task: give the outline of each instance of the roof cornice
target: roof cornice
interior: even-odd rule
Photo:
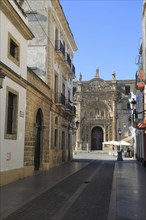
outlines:
[[[14,25],[20,32],[22,35],[26,40],[30,40],[33,39],[34,35],[33,34],[30,30],[29,28],[22,19],[19,15],[14,9],[12,5],[11,5],[9,1],[5,0],[1,0],[0,6],[0,10],[2,10],[2,11]]]
[[[146,2],[144,2],[143,5],[142,11],[142,15],[143,17],[145,12],[146,6]]]

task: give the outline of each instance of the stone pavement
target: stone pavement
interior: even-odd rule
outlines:
[[[117,161],[115,165],[115,169],[114,173],[112,190],[109,209],[109,216],[108,220],[112,220],[116,219],[117,220],[146,220],[146,168],[142,167],[140,163],[134,160],[126,160],[124,161]]]
[[[35,175],[34,176],[30,176],[4,186],[0,187],[0,220],[1,220],[7,217],[7,216],[15,211],[27,203],[52,187],[56,184],[84,167],[90,163],[90,160],[85,160],[82,162],[76,161],[72,162],[68,162],[59,166],[52,168],[48,171],[37,171]]]
[[[36,175],[20,180],[2,187],[1,186],[0,215],[0,219],[3,219],[16,210],[28,202],[56,184],[71,175],[84,167],[88,164],[94,159],[99,160],[115,160],[115,167],[109,208],[108,220],[146,220],[146,168],[142,167],[140,163],[132,159],[124,158],[124,161],[117,161],[115,156],[94,152],[78,152],[74,155],[74,159],[73,161],[51,169],[49,171],[37,172]]]

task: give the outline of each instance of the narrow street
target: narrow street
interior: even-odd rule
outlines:
[[[5,219],[10,220],[10,219],[21,220],[41,220],[39,219],[48,220],[73,220],[77,219],[92,220],[102,219],[103,220],[108,218],[109,205],[112,186],[113,175],[115,162],[113,161],[105,161],[93,160],[90,164],[85,167],[67,178],[28,203],[12,214]]]
[[[0,220],[142,220],[146,220],[146,24],[146,0],[108,1],[72,0],[0,0],[0,133]]]
[[[2,187],[1,186],[0,215],[0,220],[39,220],[41,219],[46,220],[146,220],[146,192],[145,188],[146,182],[146,169],[137,161],[131,158],[123,158],[123,161],[117,161],[116,157],[111,155],[91,152],[78,152],[72,161],[53,168],[44,172],[39,172],[32,176],[20,180]]]

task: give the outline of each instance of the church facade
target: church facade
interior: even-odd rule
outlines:
[[[131,124],[129,118],[130,118],[131,110],[129,100],[134,87],[134,80],[116,80],[116,75],[114,71],[111,80],[104,80],[100,78],[99,73],[98,67],[94,78],[88,81],[82,81],[82,75],[80,75],[80,79],[74,82],[74,101],[76,108],[76,119],[79,123],[79,126],[76,132],[76,146],[74,146],[74,150],[87,150],[92,151],[97,150],[101,151],[105,150],[103,143],[110,141],[114,141],[128,138],[131,134],[130,133]],[[121,134],[118,133],[119,129],[121,130]]]

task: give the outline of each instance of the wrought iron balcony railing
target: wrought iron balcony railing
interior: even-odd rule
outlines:
[[[61,92],[60,96],[58,93],[55,93],[55,102],[56,104],[60,104],[65,106],[65,97]]]
[[[65,59],[66,63],[70,66],[71,70],[74,75],[74,79],[75,77],[75,66],[73,64],[69,54],[66,52],[65,53],[65,48],[63,44],[60,40],[55,40],[55,51],[56,51],[60,53],[64,55],[62,56],[66,58]]]
[[[65,48],[63,44],[60,40],[55,40],[55,50],[62,53],[64,56],[65,58]]]
[[[72,112],[74,115],[76,113],[76,109],[72,102],[68,99],[66,99],[66,108]]]
[[[65,110],[72,112],[74,115],[76,113],[76,109],[72,102],[68,99],[66,99],[64,95],[61,93],[62,94],[56,93],[55,94],[55,101],[56,105],[60,105],[64,107],[64,111]]]
[[[75,77],[75,67],[72,63],[72,71],[74,75],[74,79]]]
[[[71,63],[71,59],[68,53],[66,53],[66,57],[65,58],[70,67],[71,67],[72,61]]]

